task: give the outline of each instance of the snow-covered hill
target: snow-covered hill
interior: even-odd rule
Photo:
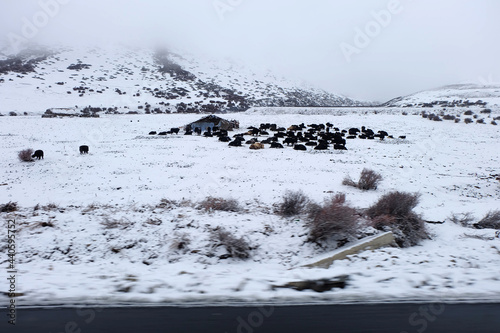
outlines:
[[[275,76],[269,72],[259,73],[229,61],[209,60],[198,57],[183,55],[165,50],[159,51],[113,47],[108,49],[60,49],[56,51],[38,50],[25,51],[15,56],[10,56],[0,53],[0,91],[2,98],[0,105],[0,113],[16,112],[41,113],[53,108],[58,112],[62,110],[78,113],[87,107],[103,109],[113,112],[165,113],[178,111],[183,112],[198,112],[243,111],[255,106],[344,106],[359,105],[360,103],[348,98]]]
[[[419,92],[408,96],[396,98],[385,103],[384,106],[395,107],[469,107],[475,106],[484,107],[500,107],[500,85],[490,84],[486,85],[468,84],[458,84],[438,88],[436,89]]]

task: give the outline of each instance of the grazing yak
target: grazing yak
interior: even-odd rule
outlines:
[[[79,148],[80,154],[88,154],[89,150],[89,149],[88,145],[81,145]]]
[[[39,160],[44,158],[44,152],[41,150],[36,150],[32,156],[32,158],[35,158]]]
[[[241,141],[239,140],[233,140],[235,141],[231,141],[228,145],[228,146],[233,147],[241,147],[242,145]]]
[[[318,150],[328,150],[329,146],[327,142],[325,141],[320,141],[318,145],[313,149]]]
[[[179,128],[171,128],[170,133],[173,134],[178,134],[180,130]]]
[[[334,144],[334,150],[346,150],[348,149],[344,146],[346,145],[341,144]]]
[[[296,139],[298,138],[292,137],[288,137],[282,142],[287,145],[292,145],[296,144],[298,140]]]
[[[149,132],[149,135],[155,135],[158,133],[156,131],[153,131]]]
[[[295,144],[293,148],[294,150],[305,151],[307,150],[306,146],[305,146],[301,144]]]
[[[242,142],[246,141],[245,140],[242,136],[236,136],[234,140],[229,143],[228,145],[232,147],[240,147],[242,146]]]
[[[277,142],[271,142],[270,148],[273,148],[280,149],[284,148],[283,145]]]

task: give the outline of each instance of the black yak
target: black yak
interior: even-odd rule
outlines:
[[[270,148],[274,148],[279,149],[284,148],[283,145],[277,142],[272,142],[270,146]]]
[[[32,158],[37,158],[39,160],[44,158],[44,152],[41,150],[36,150],[32,156]]]
[[[89,147],[86,145],[81,145],[79,148],[80,154],[88,154],[89,150]]]

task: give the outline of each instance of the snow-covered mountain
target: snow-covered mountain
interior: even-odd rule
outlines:
[[[383,104],[383,106],[396,107],[462,107],[477,106],[481,107],[486,106],[491,107],[500,106],[500,85],[496,84],[487,84],[483,85],[473,84],[456,84],[442,87],[435,89],[419,92],[408,96],[395,98]]]
[[[296,82],[277,77],[269,72],[259,73],[229,61],[208,60],[164,50],[156,51],[145,49],[115,48],[95,48],[83,49],[35,50],[25,51],[15,56],[11,56],[0,53],[0,91],[2,98],[0,105],[0,113],[17,112],[42,113],[49,109],[79,113],[85,108],[89,110],[105,110],[109,112],[145,112],[150,113],[243,111],[255,106],[344,106],[361,105],[357,101]]]

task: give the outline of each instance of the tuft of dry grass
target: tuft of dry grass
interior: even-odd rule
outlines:
[[[170,246],[171,249],[173,250],[186,252],[190,249],[188,249],[191,242],[191,240],[188,234],[186,233],[174,233],[174,238]]]
[[[475,219],[472,213],[470,212],[463,212],[465,213],[455,214],[455,213],[451,215],[448,219],[455,224],[457,224],[464,227],[468,227],[471,226]]]
[[[216,197],[212,197],[210,196],[205,199],[199,203],[198,202],[197,209],[203,210],[207,212],[217,211],[234,212],[238,212],[242,210],[237,200],[233,199],[228,199]]]
[[[122,217],[121,219],[112,218],[108,216],[104,216],[101,222],[101,225],[106,229],[119,229],[123,230],[126,229],[132,225],[132,222],[127,219]]]
[[[248,242],[242,237],[237,237],[232,234],[220,226],[211,232],[211,240],[215,245],[215,247],[224,246],[228,253],[229,253],[230,257],[242,259],[249,259],[252,248]]]
[[[114,206],[107,204],[92,203],[88,205],[82,210],[83,215],[84,214],[89,213],[95,211],[99,209],[109,209],[114,208]]]
[[[178,202],[176,202],[176,201],[164,198],[162,198],[158,204],[154,207],[161,209],[165,209],[169,210],[179,206]]]
[[[13,202],[11,201],[5,204],[0,205],[0,212],[5,213],[9,213],[14,212],[18,210],[18,206],[17,202]]]
[[[43,210],[47,211],[58,210],[59,208],[57,204],[53,203],[50,203],[46,205],[41,207]]]

